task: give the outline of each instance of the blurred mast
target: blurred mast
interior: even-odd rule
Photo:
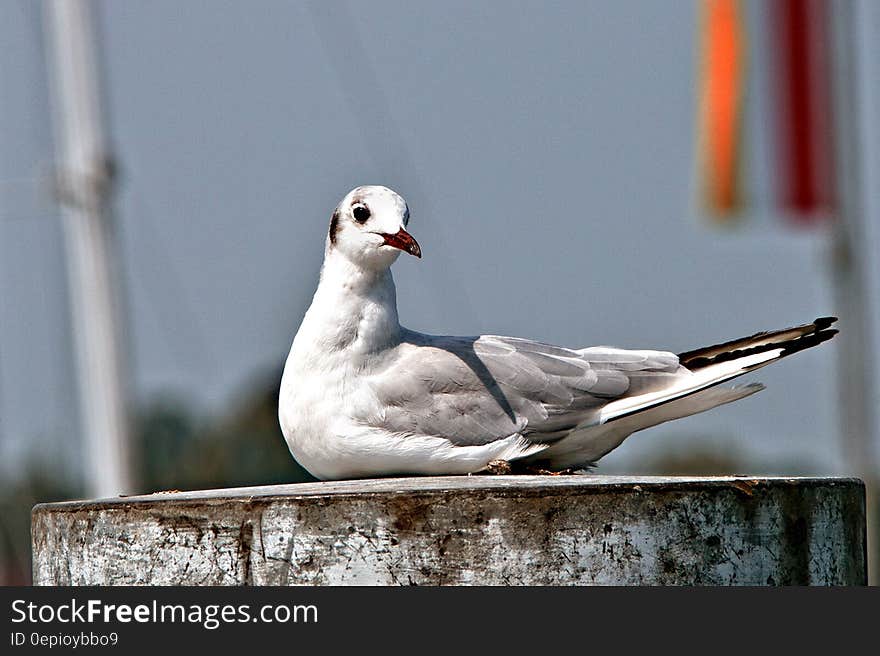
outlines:
[[[872,331],[871,318],[877,293],[871,284],[871,262],[877,256],[870,224],[877,219],[871,198],[872,162],[877,158],[876,129],[876,96],[879,79],[873,66],[876,55],[876,29],[880,24],[880,11],[875,3],[862,1],[851,3],[831,3],[836,49],[834,78],[837,82],[835,111],[838,146],[836,157],[839,214],[834,225],[832,266],[836,308],[839,313],[842,334],[838,374],[841,432],[845,456],[849,469],[864,480],[867,489],[868,559],[869,583],[880,584],[880,479],[877,456],[877,417],[874,405],[876,397],[874,346],[876,338]]]
[[[44,9],[57,158],[56,192],[62,211],[63,228],[66,246],[74,344],[76,355],[81,420],[86,446],[86,487],[91,496],[104,497],[134,491],[130,458],[128,418],[125,407],[121,337],[118,319],[118,300],[112,258],[113,234],[111,205],[114,180],[114,167],[104,135],[91,9],[89,0],[45,0]]]

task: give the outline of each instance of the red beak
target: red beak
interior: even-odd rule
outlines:
[[[402,228],[395,234],[382,234],[385,244],[399,249],[421,259],[421,252],[420,247],[416,240],[407,232]]]

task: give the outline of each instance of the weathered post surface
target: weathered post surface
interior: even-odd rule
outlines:
[[[33,581],[42,585],[201,584],[223,585],[352,584],[865,584],[865,486],[857,479],[822,478],[541,476],[474,476],[367,480],[157,494],[95,501],[42,504],[33,508]]]

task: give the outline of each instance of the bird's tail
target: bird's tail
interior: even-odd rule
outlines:
[[[817,345],[832,338],[838,331],[829,327],[836,321],[836,317],[822,317],[811,323],[782,330],[763,332],[751,336],[682,353],[678,355],[680,364],[690,372],[677,378],[676,382],[664,389],[621,399],[603,407],[599,424],[622,419],[660,406],[674,403],[679,416],[686,416],[715,406],[704,403],[715,397],[702,395],[700,404],[675,403],[709,388],[767,365],[791,354]],[[728,402],[736,398],[722,401],[718,396],[718,402]]]

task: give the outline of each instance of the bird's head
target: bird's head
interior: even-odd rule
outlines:
[[[362,186],[354,189],[347,194],[332,213],[328,237],[328,249],[338,251],[358,266],[371,269],[386,269],[394,262],[402,251],[421,258],[421,251],[417,242],[405,229],[409,220],[409,209],[403,198],[391,189],[383,186]]]

